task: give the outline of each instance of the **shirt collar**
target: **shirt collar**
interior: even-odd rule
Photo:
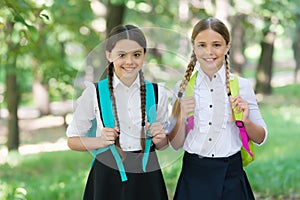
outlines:
[[[226,71],[225,73],[226,68],[224,64],[223,64],[221,68],[213,75],[215,75],[221,78],[222,83],[225,84],[226,82]],[[206,75],[201,68],[199,62],[196,62],[196,70],[197,68],[199,72],[198,72],[200,76],[200,80],[204,80],[204,76],[206,76]]]
[[[128,88],[128,87],[124,85],[121,81],[116,75],[114,72],[113,85],[114,89],[115,88],[119,86],[126,87]],[[139,73],[137,77],[135,80],[129,88],[133,87],[133,86],[137,86],[140,87],[140,80]]]

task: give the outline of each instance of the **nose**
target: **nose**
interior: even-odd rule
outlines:
[[[212,54],[213,50],[212,47],[208,46],[206,49],[206,51],[208,55]]]
[[[133,60],[131,55],[127,55],[126,58],[125,62],[127,63],[125,64],[130,64],[134,61]]]

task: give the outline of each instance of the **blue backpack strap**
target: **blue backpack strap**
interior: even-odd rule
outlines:
[[[155,122],[156,120],[156,105],[158,101],[158,87],[156,83],[152,83],[148,81],[145,81],[146,87],[146,110],[148,122],[151,124]],[[146,168],[149,156],[152,141],[152,137],[148,137],[150,133],[147,133],[146,136],[145,142],[145,146],[144,155],[142,161],[142,167],[144,172],[146,172]]]
[[[100,105],[102,113],[102,118],[104,127],[114,128],[115,124],[114,122],[114,118],[112,104],[110,96],[109,86],[108,84],[108,80],[107,78],[103,80],[98,82],[98,86],[100,99]],[[117,150],[115,145],[110,145],[109,148],[111,151],[114,157],[118,167],[122,182],[126,181],[127,179],[124,166],[122,162],[122,160]]]

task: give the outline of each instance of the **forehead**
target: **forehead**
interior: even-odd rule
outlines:
[[[112,50],[112,51],[119,52],[130,52],[134,51],[143,50],[143,47],[139,45],[136,41],[127,39],[123,39],[119,41],[118,41]]]
[[[194,42],[196,43],[203,42],[207,43],[214,42],[226,42],[223,36],[217,32],[211,29],[206,29],[206,30],[199,32],[197,36],[195,38]]]

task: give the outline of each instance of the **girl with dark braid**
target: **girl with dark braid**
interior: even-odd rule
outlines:
[[[228,30],[224,24],[219,20],[215,18],[208,18],[198,22],[194,27],[191,39],[193,49],[190,62],[187,67],[185,74],[184,79],[176,85],[172,116],[175,122],[171,122],[174,126],[168,137],[172,147],[176,150],[182,147],[184,150],[184,154],[181,173],[178,181],[174,199],[179,200],[196,200],[200,199],[211,200],[241,200],[254,199],[253,193],[245,172],[243,169],[240,150],[242,145],[238,129],[233,118],[232,110],[237,108],[237,112],[243,111],[242,121],[247,132],[248,138],[258,145],[262,145],[266,139],[267,135],[267,130],[266,125],[260,113],[253,89],[250,82],[244,78],[238,77],[240,94],[234,98],[231,97],[231,91],[229,83],[233,76],[230,72],[229,54],[230,46],[230,35]],[[194,86],[193,95],[187,97],[186,90],[195,67],[197,72]],[[189,130],[186,125],[190,123],[188,117],[190,112],[194,112],[194,117],[193,128]]]
[[[98,93],[93,83],[86,82],[86,88],[77,102],[77,107],[74,113],[72,122],[67,129],[68,143],[69,147],[73,150],[80,151],[94,151],[95,158],[87,182],[84,195],[84,200],[168,200],[165,184],[156,154],[156,150],[164,150],[168,145],[168,140],[165,132],[165,128],[168,123],[168,99],[166,91],[161,84],[156,84],[157,91],[151,93],[147,90],[154,85],[144,79],[142,68],[145,59],[146,51],[146,38],[140,29],[132,25],[119,25],[112,29],[108,37],[106,44],[106,56],[109,62],[107,69],[107,78],[98,82]],[[93,126],[93,120],[96,120],[97,124],[94,137],[89,137],[89,133]],[[148,107],[151,98],[156,100],[149,110]],[[111,103],[105,102],[105,107],[101,104],[107,98]],[[107,111],[111,114],[112,118],[107,119]],[[100,89],[104,84],[104,90]]]

